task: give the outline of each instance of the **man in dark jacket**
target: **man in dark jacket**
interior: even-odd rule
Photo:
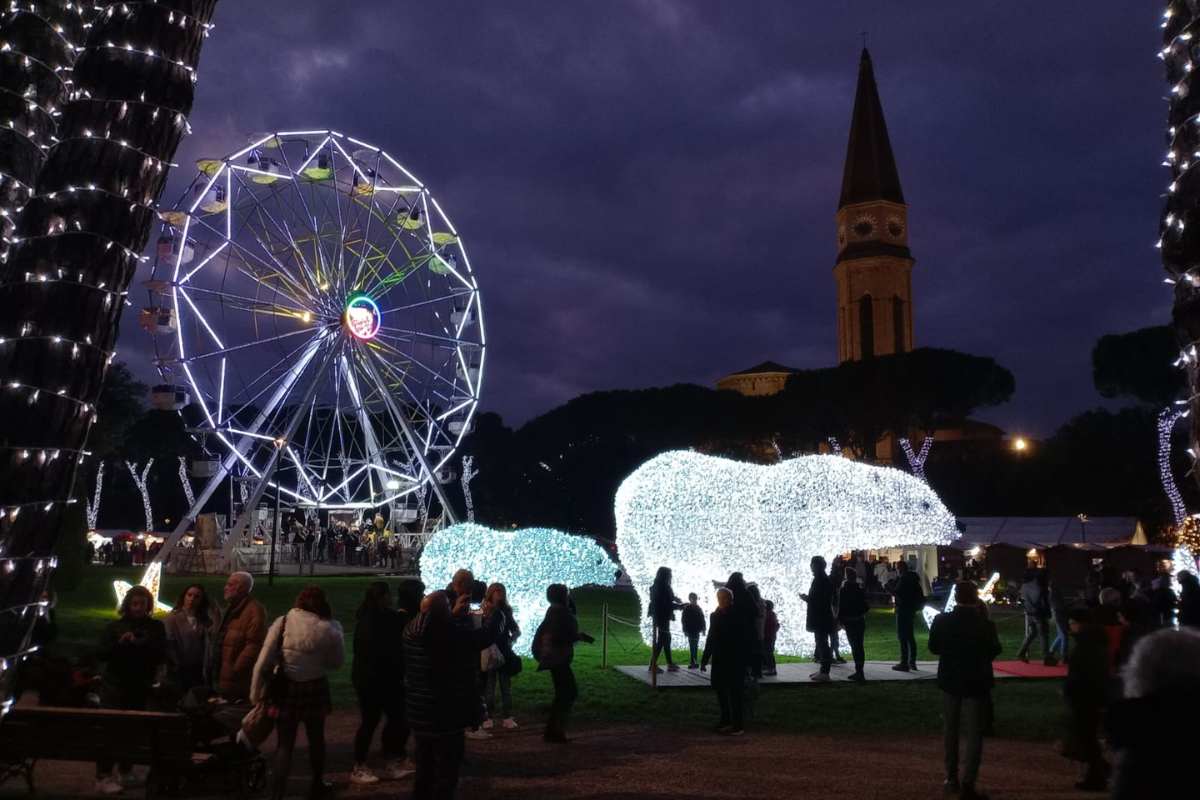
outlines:
[[[1063,690],[1068,710],[1069,725],[1065,739],[1064,755],[1083,764],[1083,774],[1075,788],[1087,791],[1105,791],[1110,770],[1100,742],[1101,721],[1111,693],[1113,652],[1111,641],[1103,609],[1074,609],[1069,612],[1070,630],[1075,637]]]
[[[978,600],[978,589],[972,581],[961,581],[955,585],[956,603],[953,611],[936,616],[930,628],[929,648],[939,659],[937,680],[944,697],[945,790],[957,793],[964,800],[979,800],[986,797],[977,792],[975,786],[981,760],[985,715],[994,681],[991,661],[1002,651],[995,625],[988,619]],[[959,727],[965,727],[966,750],[961,782],[959,776]]]
[[[832,659],[831,638],[834,628],[833,603],[833,585],[826,573],[826,561],[820,556],[814,556],[810,562],[813,578],[808,594],[801,594],[801,599],[806,602],[806,629],[814,634],[815,643],[814,660],[820,664],[820,670],[809,677],[816,682],[829,682]]]
[[[539,664],[538,671],[550,671],[554,692],[550,713],[544,733],[544,740],[549,742],[564,743],[568,741],[565,732],[567,718],[579,692],[571,666],[575,643],[579,641],[594,642],[594,637],[579,631],[577,620],[571,606],[568,588],[562,584],[551,584],[547,589],[547,599],[550,605],[534,636],[533,653]]]
[[[858,583],[856,569],[848,568],[844,571],[845,578],[839,592],[837,621],[845,629],[855,666],[855,672],[847,679],[857,682],[865,681],[864,667],[865,661],[864,639],[866,615],[869,609],[865,593]]]
[[[1034,570],[1027,573],[1021,588],[1021,600],[1025,614],[1025,638],[1017,654],[1018,659],[1027,663],[1030,648],[1035,638],[1040,638],[1043,660],[1046,665],[1051,666],[1057,663],[1050,651],[1049,626],[1051,615],[1050,601],[1046,573],[1041,570]]]
[[[486,631],[454,623],[469,613],[469,595],[459,595],[452,608],[445,592],[435,592],[422,599],[419,613],[404,630],[404,661],[405,705],[409,728],[414,737],[416,770],[413,798],[450,798],[454,795],[464,751],[464,730],[478,721],[479,692],[475,680],[479,662],[479,652],[488,645]]]
[[[925,605],[925,597],[919,576],[910,570],[905,560],[898,563],[898,578],[893,592],[894,596],[896,623],[901,655],[899,663],[891,669],[904,672],[917,669],[917,648],[914,629],[914,615]]]

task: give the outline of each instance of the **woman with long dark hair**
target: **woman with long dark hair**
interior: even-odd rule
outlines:
[[[212,634],[218,628],[219,614],[210,600],[204,587],[199,584],[191,584],[184,589],[174,607],[164,620],[167,642],[167,661],[172,672],[177,689],[185,693],[194,687],[206,685],[208,681]]]
[[[255,703],[268,703],[276,709],[277,748],[272,775],[272,798],[278,800],[284,796],[299,725],[304,724],[312,774],[310,796],[321,797],[330,789],[324,780],[325,756],[325,719],[332,709],[327,673],[340,667],[345,659],[342,627],[332,617],[332,611],[323,591],[318,586],[308,586],[299,594],[292,609],[273,623],[268,632],[253,673],[251,700]]]
[[[749,590],[743,575],[740,571],[731,574],[725,585],[732,594],[732,615],[736,620],[736,628],[746,654],[746,663],[752,676],[757,679],[762,677],[761,666],[761,641],[757,634],[761,609]]]
[[[381,720],[386,718],[382,732],[382,750],[387,763],[385,775],[392,779],[403,778],[413,772],[405,763],[405,752],[409,733],[404,710],[404,675],[402,635],[408,616],[392,607],[391,593],[387,583],[377,580],[369,585],[357,613],[353,647],[352,682],[358,698],[361,721],[354,740],[354,767],[349,778],[352,783],[366,785],[377,783],[380,779],[368,766],[367,760],[374,733]]]
[[[493,728],[496,717],[495,693],[498,685],[501,698],[500,718],[503,729],[516,729],[518,725],[512,715],[511,678],[521,670],[521,661],[513,651],[512,644],[520,635],[521,631],[515,620],[513,609],[507,604],[506,587],[501,583],[493,583],[487,588],[482,607],[483,625],[490,633],[489,637],[499,651],[503,662],[486,671],[484,697],[488,715],[482,726],[485,730]]]
[[[668,567],[660,565],[649,591],[649,600],[647,615],[651,618],[654,631],[654,641],[650,669],[662,672],[656,667],[659,654],[665,655],[668,671],[678,671],[679,667],[673,662],[671,648],[671,623],[675,618],[675,610],[684,607],[682,601],[674,594],[672,586],[672,570]]]
[[[166,635],[163,622],[153,619],[154,599],[145,587],[139,585],[129,588],[119,608],[119,618],[105,627],[97,654],[97,659],[105,664],[102,676],[101,699],[103,707],[126,710],[146,710],[157,671],[165,659]],[[119,779],[112,775],[113,761],[97,762],[96,791],[102,794],[120,794],[124,785],[132,785],[134,781],[131,764],[119,763]]]

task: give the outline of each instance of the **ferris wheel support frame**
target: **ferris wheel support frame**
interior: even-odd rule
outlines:
[[[230,532],[222,548],[222,559],[225,566],[230,566],[232,551],[241,538],[249,524],[252,515],[275,474],[279,461],[283,456],[289,442],[294,435],[306,408],[312,400],[320,384],[318,380],[312,380],[308,386],[302,399],[282,435],[284,445],[276,446],[253,491],[247,499],[236,523]],[[330,349],[325,354],[317,370],[317,375],[327,369],[335,351]],[[302,368],[296,372],[295,383],[306,370]],[[323,332],[313,341],[318,342],[327,334]],[[281,492],[281,488],[276,482],[276,491],[277,495]]]
[[[404,435],[408,440],[423,469],[428,476],[430,483],[442,506],[444,515],[449,519],[451,524],[457,523],[458,519],[438,479],[407,418],[403,415],[395,404],[393,397],[384,390],[381,395],[390,412],[399,424]],[[362,362],[378,386],[386,386],[368,352]]]
[[[252,437],[283,400],[312,360],[317,351],[318,337],[313,340],[291,371],[288,380],[280,384],[271,398],[238,441],[236,447],[221,460],[219,469],[211,478],[188,511],[182,518],[153,559],[151,563],[164,561],[177,546],[190,527],[194,524],[202,509],[220,485],[229,475],[237,461],[244,456],[252,443]]]

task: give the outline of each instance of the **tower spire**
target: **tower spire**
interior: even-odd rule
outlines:
[[[839,208],[857,203],[882,200],[903,204],[904,200],[897,169],[888,134],[869,51],[864,46],[861,56],[856,94],[843,177]]]

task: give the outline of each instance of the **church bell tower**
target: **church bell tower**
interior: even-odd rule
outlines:
[[[865,47],[862,53],[837,218],[838,257],[834,268],[838,297],[838,362],[857,361],[913,349],[911,272],[914,261],[908,247],[907,212],[869,54]]]

